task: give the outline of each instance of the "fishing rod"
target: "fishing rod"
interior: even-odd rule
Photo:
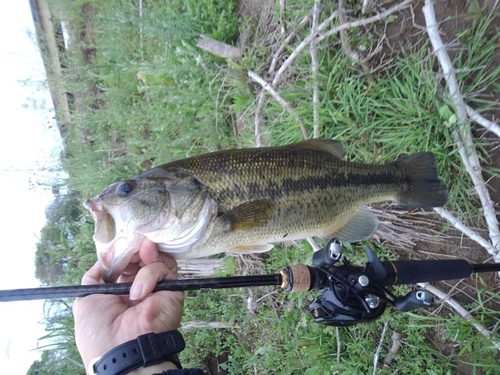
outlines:
[[[363,266],[352,265],[343,255],[343,244],[338,240],[332,238],[324,248],[314,253],[312,261],[313,266],[301,265],[286,266],[279,274],[206,278],[170,280],[163,280],[156,285],[154,292],[163,290],[180,291],[248,287],[257,286],[277,286],[288,292],[320,291],[320,295],[309,304],[308,309],[315,322],[335,326],[347,326],[371,321],[381,316],[389,304],[397,311],[405,312],[431,306],[434,302],[433,296],[425,290],[413,290],[402,296],[396,296],[387,287],[464,278],[476,273],[500,271],[500,263],[472,264],[463,259],[447,260],[417,260],[381,261],[370,248],[366,247],[367,263]],[[5,290],[0,290],[0,302],[83,297],[94,294],[128,295],[132,283],[66,286]]]

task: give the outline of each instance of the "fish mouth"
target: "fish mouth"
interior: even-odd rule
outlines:
[[[84,206],[91,212],[95,222],[95,231],[93,237],[101,270],[101,275],[104,282],[109,283],[114,283],[127,267],[133,256],[139,249],[144,238],[144,235],[137,233],[132,233],[126,230],[128,222],[127,216],[114,217],[112,210],[107,209],[98,199],[90,199],[84,202]]]
[[[117,258],[116,252],[108,251],[106,252],[98,252],[98,257],[100,265],[101,275],[102,278],[105,283],[115,283],[119,277],[124,271],[129,264],[132,258],[136,251],[127,252]],[[139,243],[139,247],[142,241],[142,239]]]

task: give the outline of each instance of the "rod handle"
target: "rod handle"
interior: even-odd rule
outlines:
[[[383,279],[377,281],[383,285],[392,285],[413,284],[423,282],[431,282],[444,280],[459,279],[465,278],[470,276],[473,270],[471,264],[465,260],[460,259],[454,260],[417,260],[395,261],[387,261],[381,262],[388,274]]]
[[[319,281],[318,272],[316,268],[311,267],[304,265],[299,264],[285,267],[281,272],[282,282],[281,286],[285,291],[290,292],[303,292],[308,291],[312,289],[316,289],[317,285],[316,285]]]

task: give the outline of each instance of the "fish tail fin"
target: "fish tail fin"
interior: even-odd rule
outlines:
[[[398,197],[399,203],[410,206],[414,206],[424,208],[441,207],[446,204],[448,196],[448,190],[446,185],[439,179],[437,171],[437,165],[434,154],[427,152],[423,152],[400,158],[395,163],[397,168],[407,177],[409,177],[410,183],[405,185],[405,187]]]

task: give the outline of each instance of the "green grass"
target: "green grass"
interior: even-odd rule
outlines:
[[[247,44],[242,61],[228,63],[195,48],[197,36],[203,34],[234,44],[238,34],[234,3],[207,0],[147,2],[141,18],[135,2],[119,1],[93,2],[84,14],[81,1],[51,0],[63,10],[60,16],[77,30],[83,22],[91,26],[93,39],[80,44],[75,37],[66,56],[66,89],[76,95],[76,108],[67,141],[67,157],[62,161],[69,174],[68,188],[83,199],[100,191],[106,184],[135,174],[151,166],[194,154],[253,144],[253,121],[258,87],[245,76],[248,69],[263,75],[268,68],[277,33],[254,35]],[[452,374],[466,362],[474,373],[495,374],[499,352],[467,322],[446,310],[437,315],[422,312],[405,314],[389,312],[374,323],[339,330],[313,323],[305,308],[313,297],[312,293],[275,293],[269,288],[252,289],[254,300],[260,300],[254,315],[245,308],[249,290],[223,290],[186,293],[185,321],[217,321],[233,325],[232,329],[185,331],[187,346],[181,357],[185,366],[201,366],[206,358],[229,353],[229,359],[221,366],[233,374],[264,373],[295,374],[367,374],[373,372],[373,356],[379,344],[384,323],[389,325],[382,346],[381,357],[387,355],[394,329],[403,334],[403,344],[390,368],[385,368],[379,363],[379,374]],[[401,51],[391,63],[368,77],[343,54],[336,36],[319,49],[320,68],[319,72],[321,137],[342,140],[348,160],[382,164],[401,155],[428,150],[436,154],[440,174],[450,188],[449,207],[459,212],[465,222],[479,222],[480,210],[450,134],[456,125],[450,104],[442,96],[442,83],[436,76],[436,63],[427,44]],[[455,55],[454,64],[457,69],[479,68],[459,74],[467,101],[480,111],[494,107],[490,93],[498,89],[500,69],[492,65],[497,27],[491,14],[473,9],[470,14],[471,27],[457,32],[460,49]],[[305,51],[299,55],[279,90],[312,134],[312,85],[310,81],[310,55]],[[82,274],[95,261],[91,217],[86,213],[75,225],[76,230],[67,247],[66,284],[78,284]],[[268,95],[263,111],[264,141],[271,145],[287,144],[303,138],[294,118]],[[290,247],[277,248],[255,264],[254,272],[273,273],[287,265],[310,262],[312,251],[306,242]],[[50,318],[51,337],[59,337],[60,343],[54,348],[67,353],[64,365],[73,368],[68,373],[82,373],[72,335],[72,318],[68,309],[63,309],[64,315]],[[486,290],[481,278],[477,278],[478,288],[470,306],[475,317],[494,332],[494,339],[498,341],[499,312],[490,306],[500,303],[498,295]],[[286,18],[289,30],[293,29],[313,5],[310,1],[287,2]],[[361,29],[348,32],[352,45],[376,43],[374,36]],[[365,262],[361,248],[350,247],[346,254],[355,263]],[[377,245],[376,252],[384,259],[398,256]],[[242,28],[257,30],[254,20],[244,20]],[[333,10],[333,4],[324,4],[323,15]],[[234,134],[234,118],[238,118],[238,138]],[[303,39],[309,32],[307,27],[298,33]],[[277,9],[273,15],[275,22],[280,17]],[[443,345],[450,348],[450,353],[443,353]],[[94,49],[88,62],[88,50]]]

